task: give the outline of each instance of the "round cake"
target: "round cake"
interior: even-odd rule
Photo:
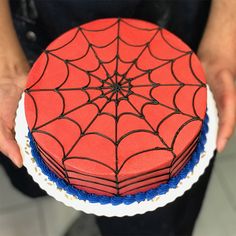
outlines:
[[[134,19],[111,18],[93,21],[72,29],[62,35],[52,42],[39,57],[30,71],[25,92],[25,112],[29,130],[29,135],[33,149],[37,151],[37,158],[41,159],[41,163],[67,185],[85,194],[89,194],[93,196],[122,197],[133,196],[158,188],[174,179],[188,163],[195,152],[199,141],[206,114],[206,105],[207,97],[206,82],[202,68],[197,57],[189,47],[178,38],[168,31],[152,23]]]

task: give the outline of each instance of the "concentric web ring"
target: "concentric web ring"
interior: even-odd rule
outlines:
[[[167,181],[178,173],[188,160],[197,144],[199,133],[194,136],[191,145],[186,145],[187,149],[179,151],[176,147],[177,140],[183,130],[191,123],[197,122],[200,128],[205,114],[199,112],[194,99],[205,92],[205,83],[196,73],[193,67],[195,56],[193,52],[187,48],[176,48],[167,39],[165,32],[162,28],[150,24],[145,28],[141,28],[135,22],[122,19],[113,19],[108,23],[95,29],[89,25],[82,26],[70,31],[62,42],[51,43],[41,56],[39,63],[45,65],[31,75],[32,78],[26,90],[26,99],[31,100],[35,113],[35,119],[29,125],[40,153],[46,164],[58,175],[77,188],[99,194],[114,195],[126,195],[157,186]],[[170,162],[164,167],[153,168],[152,160],[157,156],[163,156]],[[143,167],[138,174],[125,176],[123,172],[131,172],[133,161],[139,163],[144,162]],[[163,130],[167,124],[174,127],[169,139]],[[50,149],[52,145],[61,150],[56,153],[59,159],[54,157]],[[188,68],[189,78],[178,68],[184,65]],[[180,104],[180,97],[189,96],[186,106]],[[41,140],[51,140],[50,146],[41,142]],[[40,118],[42,110],[49,115]],[[65,129],[63,135],[59,135],[58,129]],[[130,151],[125,155],[126,146],[130,146]],[[47,104],[39,100],[47,98]],[[58,104],[58,108],[53,107],[56,100]],[[157,54],[167,49],[166,54]],[[176,117],[180,121],[174,126]],[[94,173],[95,169],[100,169],[100,173]],[[138,145],[131,145],[135,139]],[[71,136],[64,135],[66,131]],[[84,166],[79,172],[80,165]],[[138,38],[140,34],[145,36]]]

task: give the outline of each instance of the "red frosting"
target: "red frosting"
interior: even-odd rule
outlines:
[[[110,196],[132,194],[148,190],[166,182],[180,171],[188,161],[197,144],[199,135],[206,110],[206,90],[204,74],[199,61],[194,53],[179,39],[168,31],[148,22],[131,19],[104,19],[91,22],[70,30],[52,42],[37,60],[29,74],[27,86],[25,93],[25,109],[28,125],[42,158],[51,170],[77,188],[92,193]]]

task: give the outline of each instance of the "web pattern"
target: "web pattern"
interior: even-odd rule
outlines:
[[[30,100],[34,107],[35,117],[34,121],[29,124],[30,130],[35,140],[36,145],[46,164],[58,175],[77,188],[99,194],[123,196],[155,187],[168,181],[171,177],[176,175],[186,164],[197,145],[204,114],[200,112],[196,105],[196,99],[205,94],[206,87],[204,82],[194,70],[194,53],[186,47],[176,48],[166,39],[164,29],[150,24],[145,28],[139,27],[137,23],[123,19],[114,19],[104,25],[97,28],[82,26],[70,31],[65,41],[58,43],[53,43],[42,53],[40,62],[43,66],[31,75],[32,79],[26,89],[26,101]],[[199,129],[190,145],[186,145],[181,152],[176,145],[178,138],[185,127],[197,121]],[[124,172],[132,169],[133,159],[137,163],[143,162],[143,168],[138,175],[122,177]],[[170,162],[164,167],[152,168],[153,162],[151,160],[157,155],[165,157]],[[58,70],[58,78],[47,83],[51,69]],[[49,151],[52,144],[60,150],[57,154],[61,161],[57,160]],[[169,139],[164,132],[164,127],[169,124],[171,126],[175,125]],[[61,124],[65,126],[60,128],[68,131],[68,136],[63,137],[55,132]],[[134,142],[138,143],[127,155],[123,155],[126,146]],[[188,78],[179,72],[184,62],[188,68]],[[179,101],[186,93],[189,97],[185,107]],[[50,146],[41,144],[40,138],[51,140]],[[93,173],[94,168],[98,168],[109,177]],[[130,37],[126,37],[127,28],[136,40],[130,41]],[[42,108],[50,115],[40,118]],[[88,168],[86,173],[85,169],[78,171],[80,164]],[[48,104],[39,102],[43,98],[47,98]],[[155,49],[159,44],[164,50]],[[55,101],[59,104],[58,108],[54,108]],[[140,33],[146,36],[139,38]],[[147,144],[144,139],[151,141]],[[162,77],[164,73],[168,79]],[[159,53],[166,50],[165,54]],[[174,121],[179,118],[179,122]],[[73,169],[74,164],[77,168]]]

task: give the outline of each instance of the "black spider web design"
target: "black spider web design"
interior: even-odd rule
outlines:
[[[140,28],[131,24],[124,19],[118,19],[114,23],[102,29],[94,30],[78,27],[73,36],[68,42],[63,45],[56,48],[44,51],[46,59],[46,63],[41,75],[34,83],[25,90],[26,93],[33,102],[35,108],[36,116],[33,126],[31,130],[32,134],[39,133],[49,136],[61,147],[63,154],[62,164],[55,161],[52,155],[35,141],[38,149],[46,164],[59,176],[65,179],[74,186],[98,191],[102,194],[122,196],[134,191],[159,184],[167,182],[169,178],[177,174],[184,166],[189,159],[197,144],[200,133],[197,134],[193,142],[181,155],[177,156],[174,151],[174,144],[180,132],[185,126],[194,121],[202,121],[201,117],[197,114],[194,104],[195,97],[198,92],[205,84],[197,77],[192,67],[192,51],[184,51],[176,48],[165,39],[162,28],[158,27],[148,28]],[[119,175],[121,171],[130,160],[148,152],[162,150],[172,153],[173,160],[169,166],[138,174],[135,176],[119,180]],[[84,137],[89,135],[96,135],[109,141],[115,148],[115,163],[113,167],[101,161],[88,156],[75,156],[71,155],[76,146]],[[128,156],[119,166],[119,144],[129,136],[139,132],[152,134],[158,138],[163,145],[136,152]],[[62,109],[60,115],[53,118],[43,123],[38,124],[38,111],[37,102],[34,97],[34,93],[44,93],[51,92],[56,93],[60,98],[62,102]],[[64,119],[75,124],[79,131],[80,135],[67,152],[63,145],[57,137],[49,132],[41,129],[60,119]],[[63,81],[57,86],[53,88],[33,88],[44,78],[50,59],[53,58],[63,62],[66,70],[66,75]],[[95,174],[86,174],[81,171],[75,171],[66,167],[66,163],[71,160],[82,160],[86,162],[92,162],[103,167],[113,173],[115,179],[110,179],[99,176]],[[177,113],[189,118],[178,129],[170,145],[165,140],[160,134],[159,129],[164,122]],[[82,37],[87,43],[88,47],[84,54],[77,58],[69,59],[58,56],[57,52],[71,44],[78,37]],[[197,88],[194,93],[192,103],[194,114],[189,114],[179,109],[176,103],[176,98],[181,89],[186,86],[193,86]],[[121,24],[131,28],[146,32],[152,32],[151,36],[149,40],[143,44],[133,44],[126,42],[120,33]],[[140,129],[132,130],[118,137],[118,124],[121,118],[126,114],[139,118],[147,125],[148,129]],[[150,46],[152,42],[157,36],[161,37],[168,46],[181,54],[174,58],[169,59],[157,57],[152,51]],[[95,131],[89,131],[90,128],[102,114],[113,118],[115,123],[115,129],[114,139],[103,133]],[[188,57],[190,69],[197,83],[183,83],[176,75],[174,69],[174,63],[184,57]],[[163,107],[169,109],[170,113],[160,121],[157,127],[153,127],[144,113],[144,108],[148,105],[154,105]],[[90,42],[86,32],[104,32],[114,27],[118,30],[115,38],[105,45],[97,45]],[[94,106],[97,112],[84,129],[80,123],[68,115],[86,106]],[[174,94],[173,101],[173,106],[168,105],[156,99],[152,94],[154,89],[163,86],[178,87]],[[87,101],[65,112],[66,102],[62,91],[78,91],[83,93],[87,97]],[[85,86],[65,88],[64,86],[70,76],[70,67],[87,74],[88,81]],[[170,65],[172,75],[177,83],[158,83],[152,80],[151,74],[155,71],[167,65]],[[120,55],[120,47],[121,43],[126,45],[131,50],[135,48],[141,49],[136,58],[131,61],[125,61]],[[152,68],[144,69],[139,65],[139,61],[147,50],[153,59],[161,62]],[[97,50],[104,49],[112,45],[116,43],[116,52],[114,58],[107,61],[101,60]],[[97,61],[97,68],[87,69],[77,65],[91,53]],[[124,100],[133,108],[134,112],[124,112],[118,114],[119,105]],[[115,107],[115,114],[103,111],[110,103],[114,103]],[[140,109],[133,103],[131,97],[141,99],[143,101]],[[149,88],[149,93],[145,95],[138,93],[134,88]],[[142,78],[147,75],[148,83],[142,84],[132,84]],[[106,65],[115,62],[115,67],[112,73],[108,71]],[[133,77],[128,75],[133,69],[139,73]],[[96,91],[100,94],[91,99],[91,91]],[[126,72],[120,72],[120,65],[126,65]],[[103,70],[105,77],[98,76],[96,72]],[[94,86],[89,86],[94,80],[100,85]],[[97,103],[100,100],[106,100],[102,106]],[[139,186],[135,186],[138,182]],[[99,186],[103,186],[102,190]]]

